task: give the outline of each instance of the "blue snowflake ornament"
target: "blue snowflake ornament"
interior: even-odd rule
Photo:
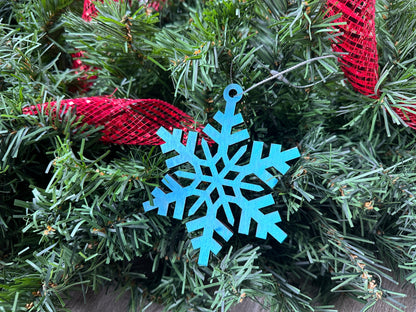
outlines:
[[[167,193],[159,188],[155,188],[152,193],[153,197],[153,204],[148,201],[144,203],[144,211],[156,210],[159,215],[166,216],[169,208],[173,208],[173,217],[179,220],[183,219],[185,213],[191,217],[198,211],[198,216],[185,224],[189,233],[202,230],[201,235],[191,240],[194,249],[200,249],[198,264],[206,266],[211,252],[216,255],[222,247],[214,237],[214,232],[227,242],[233,235],[232,231],[217,218],[218,212],[222,209],[230,226],[234,226],[235,221],[231,205],[236,205],[241,208],[241,214],[238,226],[238,233],[248,235],[252,219],[257,223],[256,237],[266,239],[268,233],[281,243],[288,236],[275,224],[281,221],[279,212],[263,213],[261,209],[275,204],[273,196],[269,194],[248,199],[243,195],[242,190],[258,193],[265,190],[261,185],[252,183],[250,177],[255,176],[271,188],[277,184],[278,180],[267,169],[274,168],[284,175],[289,168],[287,161],[298,158],[300,154],[296,147],[282,152],[280,144],[272,144],[268,156],[263,158],[263,142],[253,141],[249,162],[245,164],[238,164],[242,157],[247,151],[248,145],[240,146],[238,150],[230,156],[229,154],[230,146],[248,139],[249,135],[246,129],[234,133],[232,128],[243,123],[242,115],[235,112],[236,104],[242,97],[242,88],[236,84],[230,84],[225,89],[223,95],[226,102],[225,112],[217,112],[213,118],[221,125],[221,132],[208,124],[203,131],[218,145],[216,151],[212,153],[208,143],[202,138],[201,143],[203,156],[199,157],[195,153],[198,136],[198,132],[189,132],[186,143],[182,143],[182,130],[174,129],[172,133],[162,127],[157,132],[158,136],[167,143],[161,145],[163,154],[174,150],[178,155],[166,160],[167,167],[172,168],[187,164],[187,172],[179,169],[172,173],[181,180],[185,179],[190,182],[181,184],[170,174],[165,175],[161,183],[171,191]],[[185,203],[192,198],[196,200],[186,213],[185,209]],[[229,94],[232,90],[237,93],[234,97]],[[193,170],[188,169],[190,164]]]

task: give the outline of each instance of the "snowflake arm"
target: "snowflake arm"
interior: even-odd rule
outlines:
[[[198,237],[192,239],[192,245],[195,250],[199,249],[200,251],[198,262],[198,264],[204,266],[208,265],[209,255],[210,257],[210,252],[216,254],[220,251],[222,247],[217,241],[213,239],[214,232],[218,233],[226,242],[231,238],[233,233],[220,221],[216,217],[216,212],[220,206],[218,204],[209,207],[205,216],[191,221],[186,224],[187,229],[189,233],[202,229],[203,231],[202,235]]]
[[[203,131],[206,134],[218,144],[218,148],[217,155],[223,155],[228,151],[228,147],[232,145],[243,141],[249,138],[249,132],[245,129],[232,133],[233,127],[242,124],[243,120],[241,113],[235,114],[236,103],[242,98],[242,89],[239,85],[231,84],[223,91],[223,96],[226,101],[226,105],[225,112],[223,113],[219,111],[214,115],[214,119],[221,125],[221,131],[218,131],[213,127],[210,124],[206,125]],[[229,93],[232,90],[235,90],[238,94],[232,98]]]
[[[166,143],[161,146],[163,154],[172,151],[176,151],[179,153],[175,157],[167,159],[166,162],[167,167],[170,168],[189,162],[194,168],[199,168],[200,164],[200,160],[195,154],[195,147],[196,147],[198,132],[189,131],[186,143],[186,145],[182,144],[182,136],[183,132],[178,129],[174,129],[172,133],[165,129],[166,128],[161,127],[157,132],[157,134],[160,138],[166,142]]]
[[[200,181],[199,179],[195,179],[192,184],[186,187],[182,187],[176,180],[169,175],[167,175],[163,178],[162,182],[165,186],[169,188],[172,192],[168,193],[163,192],[160,188],[155,188],[152,192],[153,198],[153,205],[150,204],[150,201],[145,202],[143,205],[145,212],[157,209],[157,213],[163,216],[167,216],[168,209],[170,204],[175,203],[174,209],[174,213],[173,217],[180,220],[183,219],[184,211],[186,200],[190,195],[197,195],[196,186]]]
[[[233,127],[223,127],[222,131],[218,132],[215,128],[208,124],[204,129],[204,133],[206,134],[216,142],[218,142],[220,148],[223,147],[227,148],[232,145],[236,143],[241,142],[249,138],[248,132],[246,129],[239,131],[235,133],[231,133],[231,130],[227,131]],[[233,118],[229,121],[233,122],[236,120]],[[214,117],[214,119],[218,119],[216,117],[218,113]],[[242,120],[241,114],[238,114],[241,118]],[[239,122],[234,125],[240,124]]]
[[[251,220],[254,220],[257,224],[256,237],[266,239],[268,233],[278,241],[282,243],[287,236],[288,235],[275,224],[281,222],[279,211],[275,211],[267,214],[263,214],[260,209],[270,206],[274,204],[274,200],[271,194],[267,195],[252,200],[248,200],[240,197],[237,201],[237,203],[242,209],[241,217],[238,231],[240,234],[244,234],[248,235],[250,227]]]
[[[270,168],[274,168],[280,172],[280,173],[285,174],[290,167],[286,163],[287,161],[298,158],[300,155],[298,148],[294,148],[281,152],[281,145],[277,144],[271,144],[270,152],[268,157],[262,158],[263,147],[264,143],[254,140],[250,160],[250,162],[241,169],[240,173],[246,176],[252,174],[254,174],[271,188],[277,185],[278,180],[269,173],[266,169]]]

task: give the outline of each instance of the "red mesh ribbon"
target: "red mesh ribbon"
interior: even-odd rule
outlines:
[[[333,22],[346,22],[346,24],[335,26],[340,30],[341,34],[333,44],[333,52],[345,53],[338,58],[343,72],[355,90],[365,95],[374,95],[374,88],[378,80],[378,61],[377,46],[375,30],[375,0],[364,1],[360,0],[351,1],[347,0],[327,0],[329,10],[327,16],[332,16],[340,13],[343,15]]]
[[[347,0],[327,0],[328,11],[327,16],[333,16],[340,13],[343,15],[333,22],[345,22],[346,24],[333,27],[340,30],[341,35],[337,37],[337,42],[334,42],[332,46],[334,52],[347,53],[339,57],[339,61],[342,69],[346,77],[356,91],[374,98],[379,98],[375,91],[375,87],[378,81],[378,58],[375,28],[375,0],[355,0],[351,1]],[[416,129],[416,111],[409,107],[406,108],[411,110],[415,113],[406,112],[406,115],[400,108],[394,107],[395,112],[411,127]]]
[[[82,17],[83,19],[89,22],[96,14],[96,10],[97,11],[94,5],[91,0],[85,0],[84,3],[84,5]]]
[[[162,126],[171,131],[176,127],[186,132],[190,130],[201,132],[204,126],[196,123],[190,116],[168,103],[159,100],[147,99],[143,100],[125,99],[117,99],[105,97],[94,97],[65,100],[61,100],[61,107],[64,107],[64,111],[71,107],[75,109],[77,116],[84,116],[83,121],[90,125],[99,126],[104,126],[103,132],[102,141],[117,144],[152,145],[158,145],[164,143],[157,135],[156,131]],[[88,91],[92,83],[87,80],[97,78],[90,66],[84,64],[81,59],[85,57],[83,50],[73,54],[73,68],[77,72],[83,72],[86,74],[79,78],[80,86],[83,91]],[[52,102],[30,107],[24,109],[22,113],[29,114],[37,114],[39,110],[46,110],[47,115],[56,113],[56,102]],[[89,22],[97,13],[95,6],[91,0],[85,0],[82,18]],[[160,10],[160,5],[164,0],[157,1],[146,1],[146,7]],[[208,142],[212,142],[207,136],[202,133],[202,135]],[[183,139],[186,140],[186,133]]]
[[[65,113],[69,108],[75,109],[77,116],[84,116],[83,121],[90,125],[99,126],[104,126],[103,133],[101,140],[105,142],[117,144],[152,145],[159,145],[164,143],[156,134],[157,130],[162,126],[171,131],[176,127],[186,132],[189,130],[200,132],[208,142],[212,142],[207,136],[202,133],[203,125],[195,122],[192,117],[170,104],[160,100],[152,99],[116,99],[106,96],[99,96],[83,98],[62,100],[60,106]],[[47,114],[51,114],[56,113],[56,102],[52,102],[29,107],[23,109],[24,114],[34,115],[38,114],[38,111],[45,110]]]
[[[416,111],[414,107],[411,107],[407,106],[406,109],[410,111],[404,111],[397,107],[393,107],[394,110],[401,119],[405,121],[408,126],[414,129],[416,129]]]
[[[84,6],[83,11],[82,18],[87,21],[90,22],[93,17],[97,15],[97,10],[92,0],[84,0]],[[94,0],[97,1],[103,2],[103,0]],[[114,2],[118,2],[118,0],[113,0]],[[129,0],[129,4],[130,3],[132,2]]]

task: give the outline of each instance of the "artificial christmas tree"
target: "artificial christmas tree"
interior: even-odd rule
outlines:
[[[65,296],[72,290],[98,290],[111,284],[131,294],[131,310],[143,309],[150,302],[161,303],[169,311],[224,311],[246,298],[261,298],[266,309],[272,311],[329,311],[326,303],[333,293],[345,292],[363,301],[364,310],[381,300],[400,310],[395,298],[402,296],[387,289],[384,279],[415,284],[415,227],[416,133],[411,127],[416,96],[415,69],[416,5],[410,1],[308,1],[264,0],[164,1],[158,13],[139,1],[96,1],[94,17],[89,21],[82,19],[83,1],[58,0],[1,2],[0,87],[0,270],[0,311],[57,311],[63,309]],[[142,205],[158,201],[150,194],[155,188],[167,193],[162,177],[175,173],[163,164],[174,155],[164,155],[158,146],[106,143],[101,140],[110,121],[93,126],[68,100],[112,94],[117,101],[141,101],[124,99],[157,99],[172,103],[201,128],[208,123],[219,132],[214,115],[225,110],[223,91],[231,83],[237,83],[245,91],[234,112],[241,114],[249,135],[248,141],[228,146],[227,155],[232,158],[241,146],[255,146],[259,140],[272,151],[275,143],[281,144],[284,151],[297,146],[301,156],[288,162],[291,167],[284,175],[270,168],[267,174],[278,183],[271,185],[267,179],[256,183],[273,197],[273,203],[261,210],[265,215],[278,211],[282,220],[278,225],[288,236],[280,243],[270,236],[265,240],[254,238],[258,224],[251,222],[247,235],[235,235],[227,240],[214,236],[224,246],[216,255],[211,254],[207,263],[198,264],[199,251],[190,242],[203,232],[187,232],[185,224],[206,213],[203,208],[190,212],[193,202],[186,200],[184,220],[157,215]],[[364,93],[351,82],[347,60],[345,40],[348,21],[363,27],[359,17],[374,18],[375,24],[363,25],[368,34],[348,32],[362,48],[367,46],[372,65],[381,69],[372,72]],[[71,54],[84,51],[83,63],[93,70],[87,88],[78,87],[83,74],[72,68]],[[230,204],[230,210],[237,221],[244,217],[244,208]],[[230,216],[225,208],[217,211],[216,218],[225,222]],[[241,195],[250,202],[263,195],[244,191]],[[355,58],[355,76],[368,73]],[[242,154],[236,166],[249,162],[250,155]],[[230,231],[238,233],[238,222],[229,222]],[[219,148],[213,143],[206,145],[213,155]],[[261,84],[271,73],[277,79]],[[250,176],[238,183],[255,183]],[[191,165],[181,171],[194,175]],[[348,8],[353,19],[344,21]],[[280,73],[305,61],[305,65]],[[238,134],[242,128],[234,127],[232,134]],[[266,150],[261,159],[267,158],[270,151]],[[187,136],[179,144],[187,144]],[[202,183],[201,190],[210,189]]]

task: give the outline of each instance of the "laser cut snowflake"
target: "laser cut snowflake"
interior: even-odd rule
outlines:
[[[252,147],[249,163],[241,165],[237,163],[247,151],[248,145],[242,145],[230,158],[229,153],[229,146],[247,140],[249,135],[246,129],[233,133],[232,128],[243,123],[242,115],[235,112],[236,103],[241,99],[242,88],[236,84],[230,84],[224,91],[223,95],[226,102],[225,113],[217,112],[213,118],[221,125],[221,132],[208,124],[203,131],[219,146],[214,154],[205,140],[201,139],[202,152],[204,157],[198,157],[195,153],[198,136],[198,132],[188,132],[186,144],[183,144],[182,131],[175,128],[172,133],[162,127],[157,132],[158,136],[167,143],[161,145],[163,154],[174,150],[178,155],[166,160],[167,167],[172,168],[189,163],[195,172],[179,170],[174,171],[176,178],[189,180],[191,184],[183,186],[170,174],[165,175],[161,183],[172,192],[166,193],[161,188],[155,188],[152,193],[153,197],[153,205],[148,201],[144,203],[144,211],[156,210],[159,215],[166,216],[169,208],[173,208],[173,217],[180,220],[184,217],[186,200],[192,198],[197,198],[188,210],[187,215],[192,216],[198,211],[206,207],[205,215],[197,217],[185,224],[189,233],[202,230],[202,234],[191,240],[194,249],[200,249],[198,264],[206,266],[211,252],[216,255],[222,247],[214,237],[214,232],[227,242],[232,236],[232,231],[217,218],[220,208],[224,212],[228,223],[232,226],[236,222],[230,204],[234,204],[241,208],[241,214],[238,226],[238,233],[248,235],[252,219],[257,223],[256,237],[266,239],[268,233],[281,243],[288,235],[275,224],[281,221],[279,211],[264,214],[261,209],[275,204],[272,194],[268,194],[252,199],[247,199],[241,191],[261,192],[265,189],[260,185],[247,182],[245,178],[254,175],[272,189],[279,182],[267,169],[274,168],[284,175],[290,167],[286,162],[300,156],[298,149],[294,148],[282,152],[280,144],[272,144],[268,156],[262,158],[263,150],[263,142],[254,141]],[[229,96],[232,90],[237,93],[236,97]]]

